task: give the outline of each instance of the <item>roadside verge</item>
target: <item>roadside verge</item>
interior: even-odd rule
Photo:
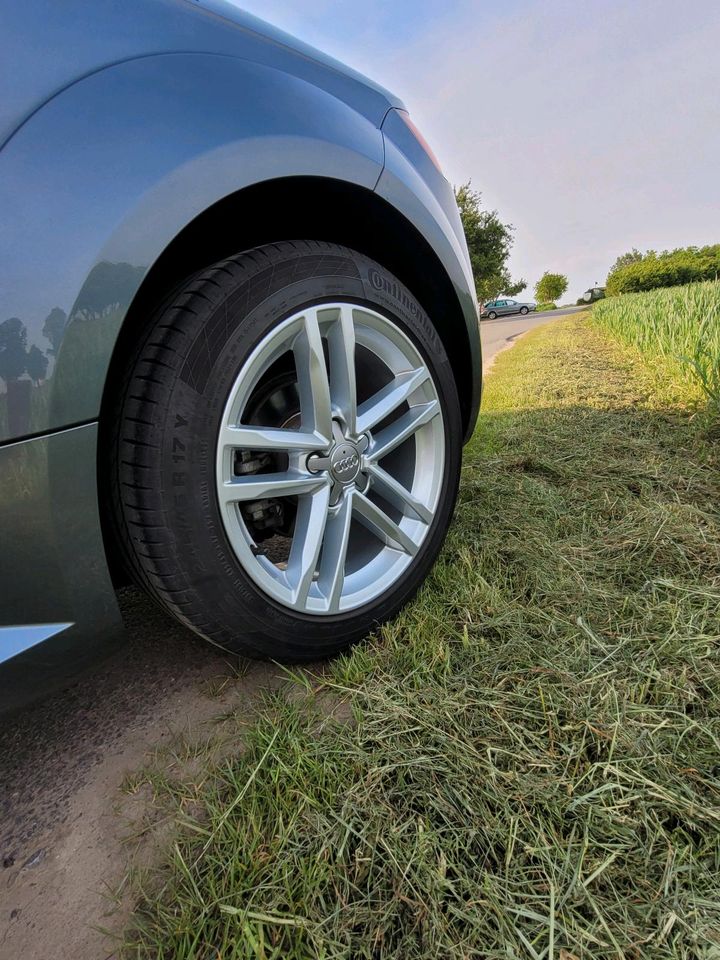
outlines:
[[[717,452],[695,429],[690,412],[660,402],[641,362],[605,339],[583,319],[571,318],[533,331],[500,357],[488,381],[480,425],[466,453],[460,501],[445,550],[416,601],[378,636],[315,676],[289,671],[286,689],[266,698],[256,720],[241,730],[244,752],[188,751],[188,761],[160,770],[152,764],[127,786],[150,791],[155,809],[176,819],[178,834],[164,867],[150,876],[140,894],[128,953],[137,957],[426,958],[441,956],[614,957],[712,956],[720,927],[718,729],[720,722],[720,479]],[[218,719],[217,734],[232,743],[233,715]]]

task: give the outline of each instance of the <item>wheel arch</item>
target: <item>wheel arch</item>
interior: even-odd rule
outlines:
[[[254,184],[220,200],[194,218],[172,239],[147,272],[129,306],[112,353],[103,392],[100,419],[102,433],[113,394],[140,331],[168,293],[194,273],[223,258],[253,247],[282,240],[321,240],[344,244],[381,263],[412,291],[432,319],[442,316],[442,324],[435,323],[455,373],[465,427],[471,415],[469,390],[473,374],[469,357],[467,327],[455,291],[442,263],[418,230],[392,205],[368,189],[352,183],[320,177],[287,177]]]
[[[451,282],[438,257],[416,228],[386,201],[368,189],[351,183],[322,177],[290,177],[254,184],[222,199],[194,218],[172,239],[147,272],[129,306],[111,355],[101,402],[98,450],[98,483],[107,559],[115,582],[123,581],[123,566],[107,520],[111,484],[106,472],[108,446],[112,441],[112,416],[113,400],[139,336],[152,315],[171,291],[194,273],[238,251],[281,240],[294,239],[322,240],[344,244],[380,262],[412,291],[431,317],[443,316],[445,322],[436,325],[456,378],[465,430],[472,416],[472,365],[464,316]]]

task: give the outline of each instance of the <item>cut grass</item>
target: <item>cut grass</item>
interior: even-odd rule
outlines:
[[[169,862],[145,885],[126,950],[128,956],[162,958],[281,958],[287,960],[382,958],[708,958],[720,956],[720,483],[715,455],[682,409],[660,409],[643,366],[598,335],[587,321],[570,318],[533,332],[500,357],[487,386],[482,421],[466,455],[460,502],[445,550],[416,601],[373,640],[334,662],[323,675],[289,674],[286,689],[268,696],[236,756],[180,772],[146,775],[160,807],[177,815],[180,831]],[[232,736],[231,717],[219,725],[218,736]]]

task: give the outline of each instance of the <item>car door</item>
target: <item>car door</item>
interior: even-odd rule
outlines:
[[[519,308],[518,303],[513,300],[504,300],[504,314],[513,314],[518,312]]]
[[[506,315],[512,311],[508,305],[510,301],[504,300],[500,300],[496,302],[498,306],[497,311],[498,315]]]

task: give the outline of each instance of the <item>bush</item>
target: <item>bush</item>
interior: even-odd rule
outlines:
[[[682,248],[658,254],[654,251],[648,251],[641,259],[615,266],[608,276],[606,290],[608,296],[626,293],[642,292],[658,288],[676,286],[707,280],[713,280],[720,277],[720,244],[710,246]]]
[[[544,311],[553,310],[557,309],[557,305],[553,302],[546,302],[544,303],[538,303],[536,307],[537,311]]]

